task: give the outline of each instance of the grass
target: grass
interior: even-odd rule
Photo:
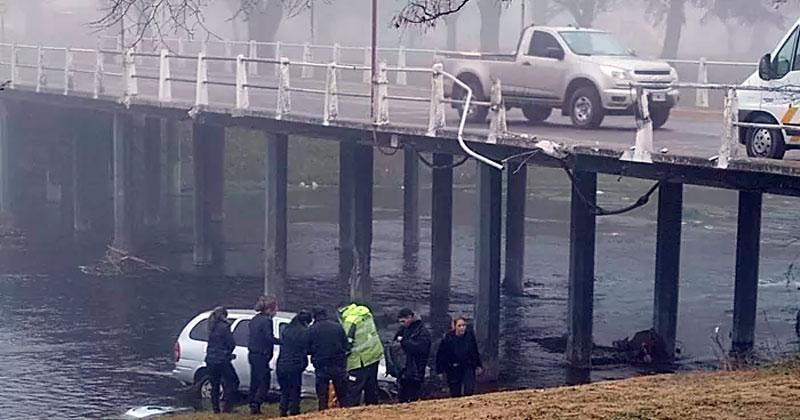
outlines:
[[[698,372],[648,376],[616,381],[609,381],[580,386],[493,393],[458,399],[435,400],[403,405],[365,407],[345,410],[337,409],[320,413],[310,412],[299,417],[303,419],[357,419],[374,420],[397,419],[434,419],[451,420],[484,419],[599,419],[622,420],[645,419],[793,419],[800,418],[800,357],[763,368],[734,371]],[[222,417],[199,413],[178,417],[187,420],[219,418],[242,419],[255,417],[239,414]],[[306,403],[304,411],[314,411],[313,403]]]

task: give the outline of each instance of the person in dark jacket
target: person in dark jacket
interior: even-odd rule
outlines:
[[[316,308],[313,313],[314,322],[309,329],[309,353],[315,369],[315,385],[320,411],[328,408],[327,390],[329,381],[333,383],[335,393],[342,406],[347,406],[348,398],[346,362],[349,349],[349,342],[344,330],[339,323],[328,318],[327,311],[321,308]]]
[[[456,397],[473,395],[475,391],[476,374],[481,375],[482,365],[474,332],[468,327],[465,317],[456,317],[451,330],[445,334],[439,346],[436,357],[436,370],[438,374],[446,376],[451,397]]]
[[[406,360],[405,367],[400,370],[398,399],[401,403],[417,401],[420,397],[420,393],[424,378],[431,345],[431,338],[430,333],[421,320],[416,319],[412,310],[405,308],[398,313],[398,321],[401,325],[393,340],[399,343]]]
[[[280,410],[281,417],[300,414],[301,389],[303,372],[308,364],[308,327],[312,320],[312,315],[306,311],[300,311],[291,321],[281,333],[281,346],[276,365],[277,379],[281,389]]]
[[[259,296],[254,306],[255,311],[258,312],[249,322],[248,358],[251,371],[249,394],[250,392],[250,414],[261,414],[261,405],[265,400],[270,389],[271,375],[269,363],[273,356],[274,346],[279,344],[279,340],[274,337],[272,317],[276,314],[278,308],[276,299],[272,296]]]
[[[227,413],[232,411],[234,400],[237,394],[239,381],[231,361],[235,356],[233,352],[236,345],[227,318],[228,314],[226,309],[222,307],[216,307],[209,316],[208,323],[208,340],[205,360],[211,385],[211,400],[214,413],[220,413],[220,385],[222,385],[224,396],[223,412]]]

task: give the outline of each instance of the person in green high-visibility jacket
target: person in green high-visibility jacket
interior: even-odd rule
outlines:
[[[351,349],[347,358],[347,366],[349,383],[348,392],[349,406],[361,405],[362,397],[365,405],[378,404],[378,366],[384,354],[384,350],[370,309],[365,305],[354,303],[350,303],[340,307],[339,312],[340,321],[351,345]]]

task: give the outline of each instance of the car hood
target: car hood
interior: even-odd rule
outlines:
[[[642,59],[637,57],[615,56],[590,56],[586,59],[593,63],[600,65],[610,66],[630,71],[640,71],[644,70],[651,71],[670,71],[671,67],[669,64],[663,61]]]

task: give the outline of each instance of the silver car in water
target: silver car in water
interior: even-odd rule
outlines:
[[[210,399],[210,384],[204,359],[205,359],[208,334],[207,323],[211,311],[206,311],[194,317],[183,329],[173,347],[173,356],[175,367],[172,372],[172,376],[185,385],[192,385],[202,399]],[[247,355],[247,344],[249,332],[249,322],[256,314],[254,310],[236,309],[228,309],[228,317],[236,344],[233,363],[240,382],[239,391],[245,393],[249,392],[250,370]],[[382,401],[392,401],[396,393],[396,379],[386,374],[385,360],[382,359],[379,366],[379,378],[380,397]],[[273,318],[274,335],[280,338],[282,332],[296,314],[289,312],[278,312]],[[315,396],[314,368],[310,363],[303,374],[302,391],[304,396]],[[270,361],[272,376],[271,389],[278,392],[279,388],[275,374],[275,366],[281,346],[276,346],[273,357]]]

